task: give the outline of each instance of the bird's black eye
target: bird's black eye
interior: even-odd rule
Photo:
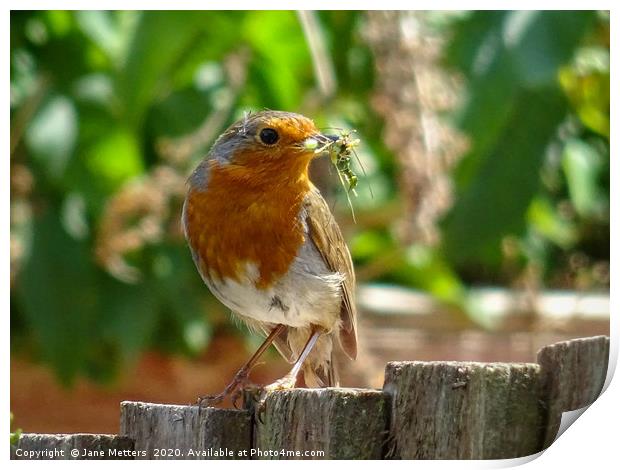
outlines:
[[[279,137],[278,133],[275,129],[271,128],[265,128],[261,130],[259,135],[260,139],[264,144],[268,145],[272,145],[274,144],[278,141]]]

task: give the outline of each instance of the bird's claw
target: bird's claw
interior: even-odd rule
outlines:
[[[202,407],[204,402],[209,406],[215,405],[220,403],[228,396],[230,395],[233,406],[237,409],[239,409],[238,402],[239,398],[243,395],[243,386],[248,384],[249,370],[243,369],[239,370],[233,379],[225,389],[220,393],[216,395],[209,395],[198,397],[197,404],[198,406]]]
[[[215,395],[198,396],[196,403],[199,407],[204,407],[202,406],[206,403],[207,408],[209,406],[215,405],[223,401],[226,397],[226,393],[222,392],[222,393]]]
[[[243,387],[238,387],[235,392],[231,394],[231,401],[233,405],[236,409],[242,409],[239,405],[239,400],[243,399],[245,403],[245,396],[246,392],[251,392],[251,396],[254,397],[256,390],[260,390],[258,386],[249,382],[245,382]]]
[[[291,375],[287,375],[273,383],[266,386],[261,389],[260,396],[256,407],[257,417],[261,424],[264,424],[263,417],[266,410],[266,404],[267,398],[272,392],[285,390],[289,390],[295,388],[296,382],[296,376]]]

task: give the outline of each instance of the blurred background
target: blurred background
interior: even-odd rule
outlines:
[[[354,130],[361,143],[353,169],[359,177],[354,221],[337,175],[326,159],[313,163],[313,178],[328,199],[347,238],[355,262],[358,281],[360,359],[342,364],[343,386],[381,387],[385,362],[395,360],[534,361],[538,347],[563,339],[609,333],[609,14],[605,12],[534,12],[181,11],[175,12],[15,11],[11,12],[11,175],[11,405],[15,426],[29,432],[117,432],[120,400],[191,403],[201,394],[219,392],[262,340],[231,321],[230,312],[212,297],[195,270],[179,224],[186,177],[221,132],[246,111],[268,108],[300,112],[314,119],[319,127]],[[251,377],[258,383],[268,383],[287,372],[288,365],[272,350]]]

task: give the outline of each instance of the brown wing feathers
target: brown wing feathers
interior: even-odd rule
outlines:
[[[336,272],[342,273],[345,277],[342,287],[343,292],[340,316],[342,324],[339,336],[341,346],[345,352],[351,359],[355,359],[357,354],[357,339],[355,293],[355,276],[351,257],[340,230],[331,213],[327,204],[317,189],[313,188],[306,196],[305,206],[307,211],[307,221],[312,239],[328,267]]]

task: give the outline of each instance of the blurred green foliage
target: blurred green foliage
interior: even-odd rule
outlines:
[[[472,139],[472,146],[455,174],[458,192],[457,201],[445,223],[444,240],[448,256],[457,260],[499,264],[502,257],[499,249],[501,238],[512,233],[523,233],[527,225],[538,219],[529,220],[525,215],[532,202],[542,211],[541,203],[532,201],[541,189],[541,181],[533,177],[545,162],[547,146],[557,141],[558,128],[567,118],[567,100],[558,80],[559,68],[569,62],[586,31],[593,23],[595,13],[517,11],[477,14],[457,26],[447,56],[449,63],[459,68],[468,79],[468,97],[457,118],[457,123]],[[593,168],[581,174],[590,182],[574,180],[564,164],[569,191],[588,192],[585,198],[598,196],[587,190],[588,186],[598,187],[600,174]],[[573,160],[569,139],[562,139],[569,151],[564,158]],[[587,165],[596,165],[597,157],[590,154]],[[591,148],[581,140],[584,147]]]
[[[373,215],[392,211],[401,198],[395,179],[399,166],[382,139],[384,122],[371,105],[376,75],[372,54],[363,34],[365,12],[321,12],[316,17],[336,73],[337,91],[333,97],[320,97],[307,38],[294,11],[177,11],[173,12],[15,11],[11,15],[12,346],[51,365],[65,384],[82,374],[100,380],[109,379],[148,347],[194,355],[203,350],[226,312],[210,295],[197,275],[179,229],[180,197],[154,175],[163,166],[183,179],[220,131],[246,110],[268,108],[305,112],[320,124],[356,129],[363,143],[360,152],[376,197],[370,198],[361,180],[355,209]],[[461,14],[433,13],[436,26],[447,39],[444,67],[463,76],[465,97],[451,119],[469,138],[470,146],[454,173],[455,203],[442,222],[442,241],[438,246],[402,245],[390,224],[352,227],[351,247],[358,268],[387,266],[364,279],[421,288],[467,309],[466,285],[474,283],[514,284],[530,265],[536,267],[543,284],[560,287],[606,288],[608,279],[594,268],[609,260],[609,17],[598,12],[473,12]],[[150,207],[158,216],[147,220],[160,228],[120,254],[130,268],[117,271],[100,250],[115,212],[131,215],[118,231],[150,228],[142,219]],[[177,160],[164,151],[166,142],[194,134],[211,117],[210,137]],[[161,209],[152,209],[154,193],[166,194]],[[132,198],[126,195],[133,184],[148,187]],[[483,312],[469,312],[484,324]],[[147,207],[132,212],[131,203]]]
[[[15,445],[18,443],[21,436],[22,431],[20,428],[12,429],[14,428],[13,423],[14,418],[13,413],[10,413],[10,443],[11,445]]]

